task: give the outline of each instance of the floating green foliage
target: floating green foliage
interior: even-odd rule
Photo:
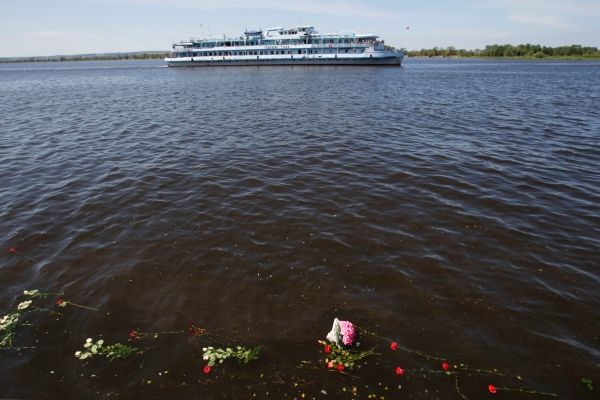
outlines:
[[[247,348],[240,346],[233,348],[229,347],[225,348],[216,348],[212,347],[203,348],[203,359],[208,361],[208,366],[213,366],[218,363],[222,363],[228,359],[236,359],[238,362],[246,364],[253,360],[257,360],[262,347],[260,346],[253,348]]]
[[[582,378],[581,381],[586,387],[589,391],[593,391],[594,389],[593,385],[591,384],[593,383],[592,379],[588,378]]]
[[[343,368],[354,369],[355,364],[369,356],[377,354],[374,347],[366,351],[359,351],[355,348],[348,348],[348,349],[340,347],[334,344],[329,344],[323,341],[318,342],[322,344],[329,350],[328,356],[325,360],[326,364],[331,367],[336,367],[343,364]]]
[[[104,346],[104,340],[100,339],[95,342],[92,338],[87,338],[82,350],[76,352],[75,355],[78,359],[83,360],[93,357],[97,355],[102,355],[106,357],[110,360],[121,359],[127,358],[134,354],[140,352],[137,348],[119,343]]]
[[[20,313],[17,312],[6,315],[0,319],[0,348],[11,347],[18,321],[20,317]]]

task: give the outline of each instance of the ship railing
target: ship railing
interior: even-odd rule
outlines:
[[[227,46],[205,47],[182,48],[178,48],[175,50],[184,51],[192,51],[196,52],[201,51],[217,51],[224,49],[230,50],[233,47],[252,50],[255,49],[259,50],[266,49],[278,49],[301,48],[321,49],[334,48],[363,48],[373,46],[369,43],[314,43],[312,44],[298,43],[296,44],[265,44],[241,46]]]

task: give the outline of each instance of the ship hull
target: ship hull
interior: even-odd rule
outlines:
[[[192,57],[184,58],[170,58],[164,59],[169,67],[201,67],[224,66],[290,66],[301,65],[305,66],[314,65],[331,65],[364,66],[400,66],[404,57],[376,57],[335,58],[301,58],[279,59],[232,59],[228,58],[208,60],[196,59]]]

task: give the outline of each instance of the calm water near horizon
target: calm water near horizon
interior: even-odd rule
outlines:
[[[595,398],[600,381],[600,63],[407,59],[402,67],[256,67],[166,68],[161,61],[131,61],[1,64],[0,74],[0,317],[14,310],[28,288],[62,294],[63,299],[99,310],[54,306],[55,296],[35,301],[49,309],[28,313],[17,329],[13,349],[0,349],[0,398],[272,398],[386,398],[460,399],[456,384],[468,399],[489,398],[488,385],[555,393],[566,399]],[[362,346],[381,353],[348,375],[326,371],[320,344],[337,316],[380,336],[362,335]],[[203,346],[264,345],[260,359],[246,366],[226,363],[204,375]],[[138,346],[144,354],[114,362],[96,357],[84,362],[73,357],[88,337]],[[442,360],[504,375],[461,369],[449,377],[441,372]],[[131,329],[147,332],[185,331],[127,342]],[[498,391],[497,398],[530,399],[537,395]],[[190,322],[208,330],[204,337],[188,337]],[[593,378],[594,393],[580,379]],[[407,371],[402,377],[393,372],[398,365]],[[398,351],[388,349],[397,340]]]

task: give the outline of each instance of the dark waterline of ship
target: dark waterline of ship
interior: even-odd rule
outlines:
[[[60,293],[64,299],[99,309],[56,308],[53,297],[47,300],[49,311],[30,312],[16,331],[13,350],[0,349],[0,398],[300,398],[353,397],[353,386],[358,397],[460,399],[456,384],[468,398],[486,398],[489,384],[558,394],[562,398],[593,398],[581,378],[600,384],[600,260],[600,63],[407,59],[404,67],[248,67],[171,69],[156,61],[18,64],[0,65],[0,247],[0,317],[15,309],[28,288]],[[363,337],[364,346],[377,346],[378,355],[348,375],[326,371],[318,339],[324,339],[334,317],[350,320],[381,338]],[[96,358],[82,362],[73,355],[89,337],[126,344],[130,330],[186,332],[136,341],[144,354],[114,362]],[[203,375],[202,347],[228,344],[264,345],[260,359],[246,366],[224,364]],[[462,370],[451,376],[439,373],[441,360],[485,370],[498,369],[504,376]],[[210,336],[188,337],[190,322],[206,329]],[[527,399],[536,395],[500,391],[498,395]],[[393,373],[397,365],[408,371],[402,377]],[[398,351],[389,350],[390,342],[398,341]]]

